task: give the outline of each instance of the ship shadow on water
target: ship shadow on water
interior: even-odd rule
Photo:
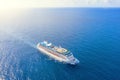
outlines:
[[[68,67],[72,69],[73,68],[79,68],[80,67],[80,63],[75,65],[67,64],[65,62],[66,67]]]

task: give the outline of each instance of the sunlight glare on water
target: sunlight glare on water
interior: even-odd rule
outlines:
[[[29,41],[29,38],[28,40],[26,35],[22,35],[21,33],[17,34],[14,33],[15,29],[17,29],[18,25],[14,26],[11,26],[11,22],[14,23],[16,22],[16,18],[17,18],[23,15],[23,11],[25,14],[24,10],[25,12],[25,9],[18,9],[20,10],[14,9],[0,9],[0,32],[3,33],[1,32],[8,34],[10,36],[22,41],[30,46],[34,48],[36,48],[36,44],[33,43]]]
[[[17,14],[18,13],[13,13],[11,12],[7,17],[7,13],[3,15],[1,15],[0,22],[0,79],[11,80],[120,80],[120,75],[119,77],[120,69],[120,62],[119,64],[120,58],[120,26],[119,20],[120,18],[120,9],[102,9],[96,8],[94,9],[90,8],[83,9],[85,8],[69,8],[71,9],[65,8],[67,9],[61,8],[63,9],[33,9],[27,10]],[[76,58],[80,61],[80,64],[73,66],[68,65],[57,62],[52,59],[50,59],[35,48],[35,47],[38,42],[42,41],[44,40],[48,40],[46,41],[51,42],[56,45],[61,45],[62,47],[67,49],[71,51]]]

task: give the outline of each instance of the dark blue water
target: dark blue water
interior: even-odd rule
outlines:
[[[116,8],[108,9],[107,8],[103,9],[96,9],[98,8],[93,9],[89,9],[81,8],[83,9],[75,8],[69,8],[64,9],[28,9],[23,11],[17,15],[13,15],[11,14],[6,18],[4,14],[5,18],[6,19],[0,19],[0,80],[54,80],[120,80],[120,9]],[[80,60],[80,64],[73,66],[61,63],[50,58],[40,53],[35,47],[38,42],[45,40],[52,42],[56,45],[60,45],[72,51],[75,57],[79,59]]]

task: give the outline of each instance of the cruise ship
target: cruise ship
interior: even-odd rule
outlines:
[[[74,57],[71,51],[67,50],[68,49],[63,48],[60,46],[56,46],[51,43],[46,42],[48,41],[44,41],[37,44],[37,49],[43,53],[49,56],[54,59],[59,61],[62,62],[73,65],[75,65],[79,63],[79,60]]]

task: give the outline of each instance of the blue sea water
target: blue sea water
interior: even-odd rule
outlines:
[[[41,9],[27,9],[17,15],[14,15],[10,14],[7,18],[3,16],[4,19],[0,19],[0,80],[120,80],[120,9],[118,8],[53,8],[49,9],[45,8]],[[36,44],[41,41],[44,41],[42,40],[46,40],[55,44],[55,45],[59,45],[72,51],[75,57],[81,61],[78,65],[74,66],[69,65],[61,63],[50,58],[44,55],[36,49]]]

